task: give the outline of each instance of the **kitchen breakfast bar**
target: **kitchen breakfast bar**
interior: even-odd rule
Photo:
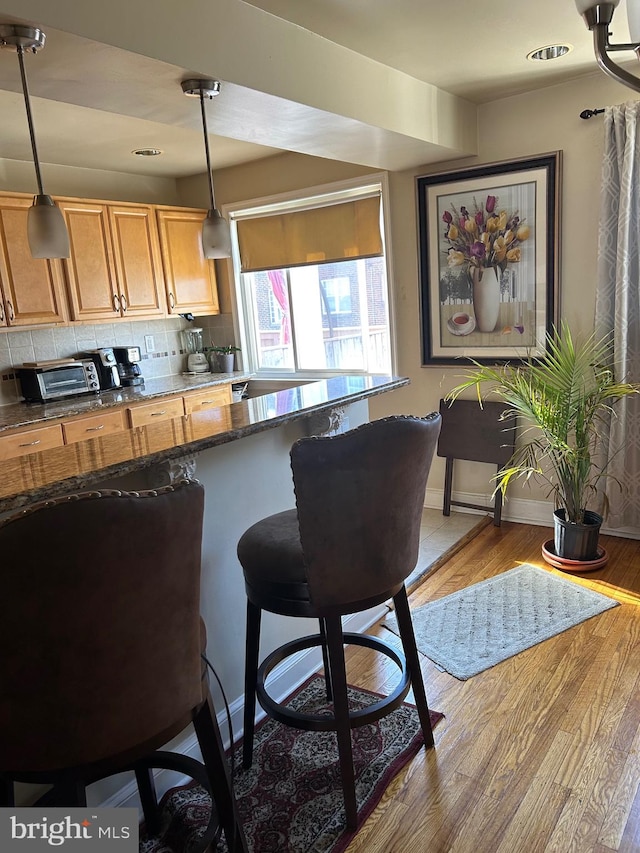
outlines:
[[[6,514],[43,499],[89,489],[110,488],[137,490],[158,487],[185,475],[197,478],[206,489],[202,556],[201,611],[207,630],[207,654],[217,671],[229,701],[236,735],[239,731],[243,695],[245,600],[243,575],[235,553],[239,537],[257,519],[295,506],[289,455],[291,445],[301,437],[354,428],[369,420],[368,397],[397,390],[410,383],[407,378],[356,375],[335,377],[261,394],[261,383],[243,374],[221,376],[209,373],[208,378],[174,377],[146,382],[144,395],[131,395],[128,389],[90,401],[86,399],[47,406],[4,406],[0,411],[1,513]],[[262,631],[262,654],[316,627],[306,620],[288,620],[265,613]],[[62,430],[59,445],[42,450],[39,443],[23,449],[20,457],[2,455],[2,439],[24,436],[23,446],[37,440],[37,430]],[[239,402],[199,408],[194,403],[215,400],[210,391],[230,394],[232,382],[249,381],[250,397]],[[107,788],[114,781],[98,783],[88,792],[91,803],[126,804],[126,789]],[[285,694],[311,664],[308,658],[277,677],[274,695]],[[196,736],[189,736],[171,745],[180,752],[196,754]],[[86,431],[101,427],[94,438],[77,440],[78,421]],[[113,434],[104,435],[113,420],[117,426]],[[366,624],[349,624],[349,630],[362,630]]]

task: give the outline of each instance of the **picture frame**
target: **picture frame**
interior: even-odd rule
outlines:
[[[463,356],[488,364],[545,355],[546,335],[557,321],[558,297],[561,152],[557,151],[537,156],[416,177],[421,305],[422,365],[454,364]]]

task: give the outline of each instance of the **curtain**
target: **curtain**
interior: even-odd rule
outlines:
[[[282,312],[280,335],[280,343],[285,345],[291,343],[290,322],[290,313],[287,288],[284,278],[284,274],[282,270],[270,270],[267,274],[269,279],[273,294]]]
[[[606,108],[604,118],[605,141],[602,174],[595,322],[597,336],[613,335],[616,378],[630,382],[640,382],[640,272],[639,255],[640,233],[640,101]],[[612,477],[606,481],[605,491],[609,502],[608,527],[640,527],[640,394],[618,400],[604,441],[610,461],[609,473],[621,483],[622,489]]]

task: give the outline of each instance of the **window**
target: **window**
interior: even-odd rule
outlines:
[[[352,312],[351,301],[351,279],[345,276],[332,279],[325,279],[320,281],[320,285],[323,301],[323,305],[328,315],[335,314],[349,314]]]
[[[392,373],[389,301],[381,200],[381,183],[313,195],[226,210],[232,224],[239,329],[245,368],[264,375],[311,373],[326,375],[337,372]],[[347,209],[346,204],[367,200],[367,207]],[[342,240],[340,246],[335,246],[336,232]],[[289,214],[304,214],[300,218],[288,219]]]

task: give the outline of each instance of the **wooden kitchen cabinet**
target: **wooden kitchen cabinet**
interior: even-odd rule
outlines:
[[[206,212],[189,209],[158,207],[156,210],[158,222],[161,251],[169,314],[189,313],[201,315],[219,314],[219,304],[214,262],[205,258],[202,250],[201,239],[201,228]]]
[[[184,406],[185,414],[188,415],[211,408],[219,407],[231,404],[232,400],[231,384],[226,384],[219,386],[213,386],[206,389],[194,391],[184,395]]]
[[[119,293],[121,312],[128,317],[150,317],[166,315],[166,301],[165,297],[157,229],[153,209],[149,206],[109,205],[108,210]]]
[[[70,444],[124,432],[127,427],[123,409],[116,409],[63,421],[62,425],[65,444]]]
[[[106,204],[64,200],[57,200],[66,220],[70,243],[70,258],[64,261],[72,320],[114,319],[121,315],[115,267],[110,236],[108,211]]]
[[[69,295],[72,320],[94,320],[124,317],[158,317],[166,314],[162,282],[162,272],[156,227],[152,207],[143,205],[113,205],[105,203],[60,199],[58,203],[66,219],[71,245],[71,257],[64,262]]]
[[[37,453],[49,449],[63,446],[64,442],[61,424],[57,423],[41,427],[30,429],[22,429],[9,434],[0,435],[0,462],[19,457]]]
[[[137,405],[128,409],[130,426],[134,428],[146,426],[166,420],[178,418],[184,416],[184,404],[181,396],[173,396],[159,398],[151,402]]]
[[[60,261],[48,259],[33,259],[30,253],[27,236],[27,215],[33,197],[0,196],[0,326],[14,326],[64,323],[67,318]]]

